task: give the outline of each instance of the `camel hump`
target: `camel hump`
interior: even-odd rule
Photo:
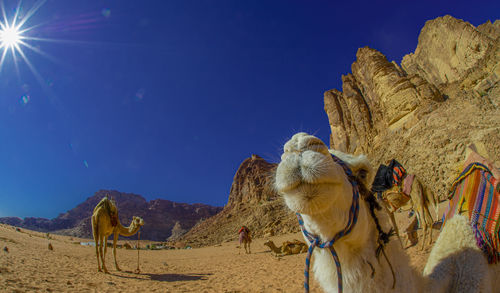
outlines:
[[[96,205],[94,209],[94,213],[99,209],[103,209],[109,216],[111,221],[111,225],[114,227],[117,226],[118,222],[118,211],[115,203],[106,196]]]

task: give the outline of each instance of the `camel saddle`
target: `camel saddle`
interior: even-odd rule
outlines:
[[[110,211],[110,216],[109,214],[110,218],[112,227],[116,227],[118,223],[118,215],[114,213],[111,213]]]
[[[493,171],[487,166],[478,162],[471,162],[453,182],[451,188],[449,205],[443,216],[443,227],[446,223],[446,221],[452,218],[454,214],[467,214],[475,234],[478,246],[483,250],[490,264],[500,262],[500,178],[496,178],[494,175],[498,170]]]

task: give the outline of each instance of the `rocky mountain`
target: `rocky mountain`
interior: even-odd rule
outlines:
[[[92,238],[91,217],[94,208],[103,197],[108,194],[116,201],[119,213],[120,222],[125,226],[128,226],[133,216],[139,216],[143,218],[145,222],[145,226],[141,229],[141,239],[146,239],[160,241],[164,241],[173,235],[177,236],[193,227],[197,223],[218,213],[223,208],[200,204],[194,204],[178,203],[167,200],[158,199],[147,202],[142,196],[129,193],[123,193],[112,190],[100,190],[82,203],[65,213],[61,214],[56,218],[52,219],[34,218],[27,218],[23,219],[10,217],[8,218],[0,218],[0,223],[3,223],[19,227],[40,231],[56,233],[87,238]]]
[[[257,155],[253,155],[242,162],[235,174],[229,195],[228,202],[220,213],[196,225],[187,233],[177,240],[183,244],[196,247],[217,244],[225,241],[236,240],[238,236],[237,232],[242,225],[246,225],[251,230],[253,238],[268,235],[280,234],[299,231],[295,215],[289,211],[272,187],[273,174],[276,164],[269,163]]]
[[[334,89],[324,93],[324,101],[331,128],[330,147],[353,153],[366,153],[373,159],[375,167],[394,158],[401,162],[410,172],[419,176],[443,201],[447,196],[450,181],[456,176],[460,163],[464,160],[466,147],[473,143],[498,166],[500,165],[500,69],[500,21],[488,22],[477,27],[450,16],[443,16],[427,22],[421,32],[415,52],[405,55],[400,65],[389,61],[381,52],[367,47],[359,49],[351,69],[352,73],[342,76],[342,91]]]

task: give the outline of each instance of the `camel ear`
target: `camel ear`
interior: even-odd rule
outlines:
[[[334,150],[329,150],[332,154],[338,157],[346,163],[350,168],[357,180],[362,183],[368,188],[370,188],[374,175],[373,169],[370,160],[364,155],[360,155],[356,156],[354,155],[346,154],[342,152]]]

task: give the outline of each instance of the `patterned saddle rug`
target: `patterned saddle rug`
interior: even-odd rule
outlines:
[[[500,191],[499,178],[495,178],[489,168],[479,162],[475,162],[468,165],[457,178],[453,181],[451,189],[449,205],[443,216],[443,227],[447,220],[453,217],[453,215],[467,213],[474,231],[478,245],[486,255],[490,264],[500,262]]]

